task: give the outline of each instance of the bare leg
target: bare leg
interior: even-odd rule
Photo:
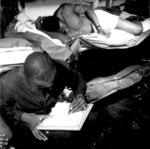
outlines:
[[[138,35],[142,33],[143,31],[143,29],[142,25],[141,25],[137,23],[137,24],[121,18],[119,18],[118,25],[117,23],[116,29],[120,29],[125,31],[134,35]]]
[[[4,121],[0,115],[0,132],[1,136],[3,134],[5,134],[5,137],[9,139],[7,140],[11,140],[12,136],[12,133],[10,129]],[[1,149],[8,149],[9,147],[9,143],[8,145],[4,145],[1,147],[0,148]]]

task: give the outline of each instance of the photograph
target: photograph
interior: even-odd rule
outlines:
[[[149,51],[150,43],[150,0],[0,0],[0,149],[106,149],[146,149],[150,148],[150,57]]]

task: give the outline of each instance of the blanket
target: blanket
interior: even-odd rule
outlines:
[[[150,63],[148,62],[146,62],[146,63],[142,65],[138,65],[130,66],[122,70],[118,73],[108,77],[99,77],[92,80],[87,83],[87,88],[86,95],[89,102],[95,102],[104,98],[114,93],[127,88],[136,84],[142,80],[144,78],[150,75]]]

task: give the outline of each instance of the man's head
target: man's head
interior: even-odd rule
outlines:
[[[68,25],[63,21],[58,18],[59,17],[53,16],[49,16],[45,17],[41,17],[36,21],[36,25],[38,29],[40,25],[40,29],[51,32],[58,32],[65,33],[65,35],[68,31]]]
[[[24,66],[24,72],[27,77],[29,81],[40,87],[46,88],[53,84],[53,81],[55,77],[56,72],[56,68],[54,60],[46,53],[38,52],[34,52],[28,56],[25,61]]]
[[[59,24],[59,18],[52,16],[46,16],[48,17],[43,17],[38,21],[40,21],[41,29],[47,31],[54,32],[58,31],[60,27]]]

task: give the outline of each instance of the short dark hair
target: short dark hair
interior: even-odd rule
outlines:
[[[59,18],[55,16],[46,16],[48,17],[43,17],[41,20],[41,29],[46,31],[53,32],[57,32],[58,31],[60,27],[59,22]]]
[[[55,62],[47,53],[39,52],[34,52],[29,55],[28,56],[25,61],[24,66],[24,72],[26,76],[30,79],[37,79],[43,81],[47,81],[51,80],[51,76],[52,78],[56,72]]]

